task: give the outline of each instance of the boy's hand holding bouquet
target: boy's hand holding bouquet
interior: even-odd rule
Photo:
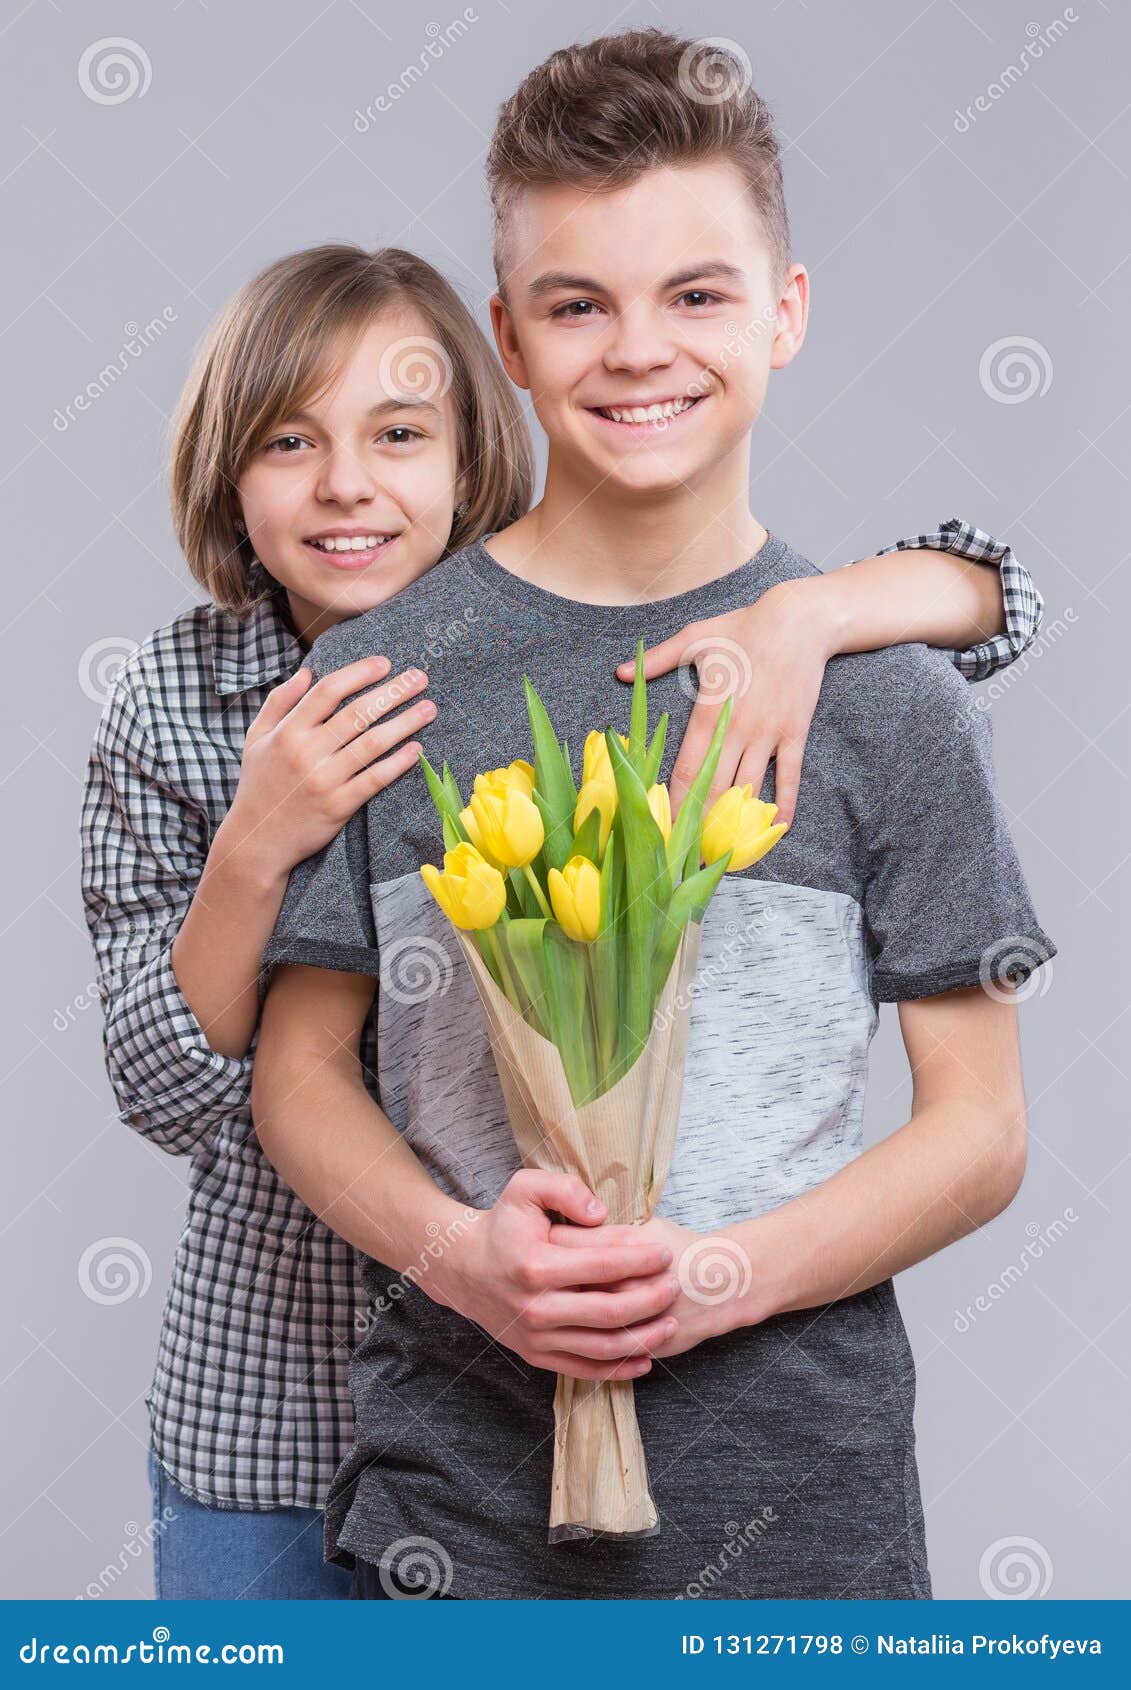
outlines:
[[[769,851],[786,829],[747,786],[731,788],[703,815],[731,710],[727,700],[704,761],[673,823],[667,789],[658,779],[668,724],[664,714],[651,737],[640,647],[628,734],[592,731],[586,739],[580,788],[535,688],[525,682],[534,758],[478,775],[466,806],[446,763],[441,776],[420,758],[445,834],[444,870],[426,864],[420,873],[457,930],[482,1002],[512,1130],[525,1167],[576,1175],[603,1203],[611,1225],[637,1225],[651,1218],[664,1186],[675,1142],[701,920],[724,873],[748,867]],[[560,1373],[555,1398],[555,1451],[549,1540],[594,1534],[648,1535],[658,1528],[629,1380],[580,1379]]]

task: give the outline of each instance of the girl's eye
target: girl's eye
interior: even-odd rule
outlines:
[[[680,296],[679,303],[690,303],[693,308],[700,308],[706,305],[718,303],[719,296],[705,290],[689,290]]]
[[[551,314],[552,318],[579,320],[583,320],[596,313],[600,309],[594,301],[582,299],[568,302],[555,308]]]
[[[288,454],[310,443],[298,435],[285,435],[275,439],[268,444],[266,450],[277,452],[281,454]]]
[[[383,433],[378,440],[382,442],[387,441],[395,445],[409,444],[414,440],[425,438],[419,431],[404,425],[395,425]]]

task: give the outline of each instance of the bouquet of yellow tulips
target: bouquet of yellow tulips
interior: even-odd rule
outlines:
[[[729,789],[703,814],[729,720],[730,699],[720,715],[708,752],[673,823],[667,787],[658,781],[668,722],[663,714],[650,738],[642,644],[638,650],[628,734],[593,730],[586,739],[580,787],[534,686],[524,682],[535,763],[523,760],[477,775],[466,806],[446,762],[441,776],[420,757],[445,838],[444,868],[422,867],[423,880],[457,930],[483,1006],[509,1118],[523,1164],[578,1173],[606,1204],[610,1223],[639,1224],[655,1212],[675,1144],[700,923],[723,873],[748,867],[770,851],[786,827],[774,822],[777,806],[756,799],[749,785]],[[555,1451],[549,1541],[595,1534],[644,1536],[659,1529],[635,1413],[632,1381],[591,1382],[560,1375],[555,1396]]]

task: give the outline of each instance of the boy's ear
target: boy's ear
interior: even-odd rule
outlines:
[[[497,291],[490,300],[491,323],[500,360],[513,383],[520,388],[529,390],[530,384],[509,307]]]
[[[771,369],[785,368],[800,351],[807,329],[810,296],[808,272],[802,264],[790,265],[785,279],[778,308],[778,326],[775,333],[770,363]]]

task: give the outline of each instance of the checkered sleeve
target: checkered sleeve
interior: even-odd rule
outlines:
[[[957,516],[942,522],[937,530],[898,540],[876,555],[907,549],[935,549],[948,551],[1000,569],[1005,613],[1005,632],[964,650],[950,650],[945,653],[968,681],[983,681],[1015,661],[1035,639],[1042,622],[1044,601],[1028,570],[1016,559],[1010,547]]]
[[[84,909],[96,956],[98,988],[104,1015],[103,1045],[106,1068],[121,1118],[159,1147],[179,1156],[194,1153],[223,1120],[249,1105],[253,1051],[238,1059],[214,1051],[178,984],[171,961],[172,944],[200,880],[208,850],[208,825],[201,811],[188,803],[160,761],[147,717],[143,685],[136,672],[124,666],[111,689],[88,762],[81,818],[82,889]]]

